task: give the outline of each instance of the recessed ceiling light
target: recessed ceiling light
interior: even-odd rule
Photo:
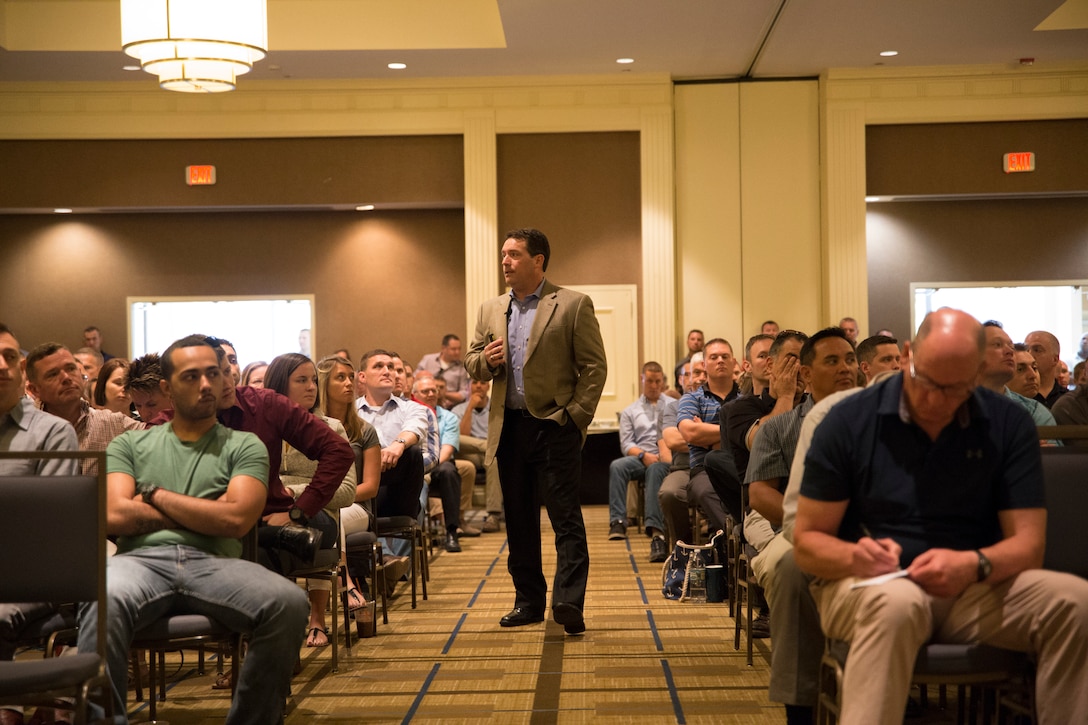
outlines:
[[[69,214],[73,213],[73,209],[69,208],[55,208],[53,213],[62,214]]]
[[[356,211],[370,211],[375,209],[375,206],[372,204],[368,204],[364,205],[360,205],[356,207]]]
[[[390,69],[397,70],[406,69],[407,65],[405,63],[397,62],[392,62],[394,63],[389,63],[387,67]]]
[[[141,70],[141,66],[137,65],[125,65],[121,68],[125,71],[137,71]]]
[[[880,56],[885,57],[893,57],[899,55],[898,51],[890,50],[886,50],[888,51],[883,51],[879,53]]]
[[[631,64],[635,62],[633,58],[620,58],[615,61],[619,64]]]

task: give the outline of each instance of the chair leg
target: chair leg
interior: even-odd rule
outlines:
[[[338,598],[339,594],[338,587],[338,572],[334,572],[329,576],[331,588],[330,601],[331,611],[332,637],[330,643],[332,650],[332,673],[338,672],[338,652],[339,648],[338,635]]]
[[[138,702],[143,701],[141,668],[142,664],[142,659],[144,650],[138,649],[133,649],[131,653],[130,660],[133,668],[134,688],[134,700]]]
[[[386,573],[383,565],[379,575],[379,565],[383,563],[384,555],[380,543],[375,546],[372,555],[372,575],[371,586],[372,594],[377,591],[381,598],[383,624],[388,624],[388,615],[386,585]]]

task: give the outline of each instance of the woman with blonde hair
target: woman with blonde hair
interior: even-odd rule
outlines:
[[[356,473],[357,485],[354,502],[340,510],[342,545],[346,534],[369,530],[372,516],[371,501],[378,492],[381,473],[381,449],[377,432],[370,423],[359,417],[354,408],[354,389],[355,371],[349,359],[334,355],[321,360],[317,366],[319,398],[315,413],[341,422],[356,454]],[[345,564],[345,586],[350,609],[353,611],[374,606],[373,601],[367,601],[366,579],[360,579],[358,586],[353,580]],[[368,616],[361,621],[373,621]]]
[[[241,385],[259,388],[264,388],[264,380],[268,366],[267,362],[261,361],[255,361],[246,365],[241,374]]]

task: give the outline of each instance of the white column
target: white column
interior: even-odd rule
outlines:
[[[668,375],[675,360],[676,263],[675,246],[674,158],[673,150],[674,136],[672,108],[668,106],[644,108],[641,114],[640,144],[641,160],[642,230],[642,262],[643,360],[657,360],[665,367]]]
[[[467,333],[470,339],[475,328],[478,310],[481,302],[500,293],[498,282],[499,246],[497,226],[497,171],[496,128],[494,112],[489,110],[465,113],[464,134],[464,147],[465,203],[464,210],[465,232],[465,276]]]

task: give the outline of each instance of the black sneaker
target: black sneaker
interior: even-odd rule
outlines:
[[[751,635],[752,639],[761,639],[771,637],[769,614],[760,614],[752,621]]]
[[[609,540],[622,540],[626,538],[626,524],[621,520],[616,520],[610,523]]]
[[[654,563],[662,563],[666,561],[667,557],[667,546],[664,537],[654,537],[651,541],[649,562]]]

